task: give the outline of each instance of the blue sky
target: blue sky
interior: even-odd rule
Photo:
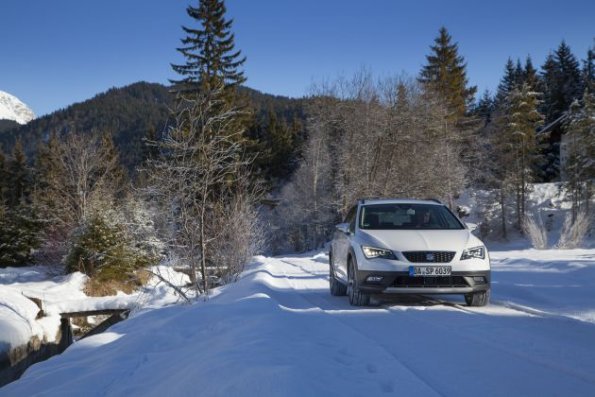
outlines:
[[[581,60],[595,39],[595,0],[536,1],[421,0],[415,1],[379,0],[227,0],[228,15],[233,18],[237,46],[248,58],[245,68],[248,86],[268,93],[297,97],[307,94],[312,83],[332,79],[341,74],[350,75],[365,66],[380,76],[404,73],[416,77],[441,26],[446,25],[468,63],[468,78],[481,90],[495,90],[508,57],[521,58],[531,55],[536,66],[540,66],[549,52],[555,50],[563,38]],[[2,0],[0,4],[0,89],[17,96],[31,107],[39,116],[89,98],[112,87],[123,86],[140,80],[163,83],[175,76],[169,64],[183,61],[175,50],[183,36],[181,25],[193,23],[184,12],[189,0],[36,0]]]

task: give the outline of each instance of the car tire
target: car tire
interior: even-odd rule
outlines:
[[[486,306],[489,302],[490,292],[488,289],[487,291],[477,292],[465,295],[465,299],[467,306],[478,307]]]
[[[357,280],[357,277],[355,277],[355,266],[352,260],[349,258],[348,265],[348,279],[347,294],[349,298],[349,301],[352,306],[365,306],[369,305],[370,299],[370,295],[364,293],[360,291]]]
[[[330,292],[332,296],[345,296],[347,292],[347,286],[337,280],[334,274],[334,269],[332,257],[332,253],[329,256],[329,282]]]

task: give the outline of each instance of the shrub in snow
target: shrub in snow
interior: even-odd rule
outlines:
[[[571,249],[580,247],[583,241],[587,235],[592,224],[593,218],[592,214],[587,213],[587,211],[583,210],[577,213],[574,223],[572,221],[572,214],[570,213],[566,216],[560,237],[560,238],[557,244],[557,248],[564,249]]]
[[[10,209],[0,206],[0,267],[14,267],[30,265],[33,261],[33,250],[39,246],[39,235],[40,223],[33,215],[31,210],[23,206]]]
[[[101,289],[101,294],[113,292],[114,288],[122,287],[129,290],[141,284],[142,280],[135,270],[147,266],[153,262],[154,258],[135,248],[134,242],[129,236],[125,227],[121,224],[111,222],[105,217],[99,214],[95,214],[79,228],[73,237],[72,244],[66,259],[66,265],[69,272],[79,271],[88,275],[97,284],[113,285],[118,287]]]
[[[523,224],[523,232],[527,235],[531,242],[533,247],[537,249],[547,249],[547,232],[542,220],[538,213],[535,217],[525,216]]]

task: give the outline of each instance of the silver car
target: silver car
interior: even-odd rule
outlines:
[[[348,295],[351,305],[362,306],[369,305],[370,295],[397,294],[462,294],[469,306],[483,306],[489,303],[490,287],[490,262],[488,252],[482,241],[472,234],[470,229],[442,203],[432,200],[376,199],[372,200],[360,200],[348,213],[343,223],[337,225],[333,238],[329,255],[330,269],[330,293],[336,296]]]

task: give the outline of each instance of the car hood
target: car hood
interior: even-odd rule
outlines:
[[[396,251],[423,251],[427,250],[446,251],[461,251],[468,247],[482,245],[481,241],[474,236],[466,229],[458,230],[360,230],[362,243],[382,248],[386,248]]]

